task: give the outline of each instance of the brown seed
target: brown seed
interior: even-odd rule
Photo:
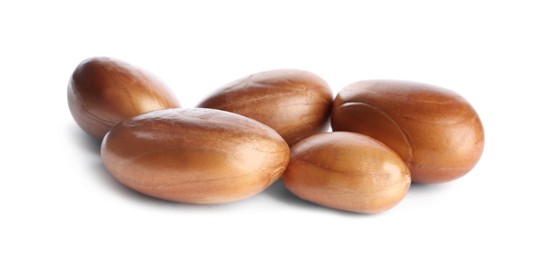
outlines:
[[[86,59],[77,66],[68,84],[68,102],[70,110],[75,120],[82,129],[91,136],[100,141],[104,136],[114,125],[123,120],[143,113],[159,109],[179,107],[179,103],[171,91],[158,79],[150,73],[119,60],[102,57]]]
[[[355,133],[343,132],[334,132],[315,135],[304,140],[292,147],[291,158],[289,165],[282,178],[287,189],[300,198],[325,206],[348,211],[363,213],[378,213],[391,208],[401,201],[407,192],[411,182],[409,170],[399,156],[385,145],[367,136]]]
[[[354,83],[341,90],[334,101],[332,116],[332,128],[336,131],[351,131],[367,135],[384,143],[400,155],[407,164],[411,172],[413,181],[421,183],[436,183],[449,181],[463,176],[473,168],[481,156],[484,144],[484,134],[482,125],[478,115],[469,103],[462,97],[453,91],[425,84],[403,81],[371,80]]]
[[[291,145],[309,136],[322,131],[327,127],[332,103],[332,93],[326,82],[316,75],[306,71],[285,69],[261,72],[235,81],[226,85],[202,102],[199,107],[219,109],[243,115],[263,123],[273,128]]]
[[[278,179],[287,166],[290,155],[289,146],[274,130],[254,120],[232,113],[217,110],[199,109],[171,109],[154,111],[123,121],[117,125],[106,135],[101,148],[101,156],[108,171],[121,183],[144,194],[163,199],[189,203],[219,203],[233,201],[251,196],[265,189]]]

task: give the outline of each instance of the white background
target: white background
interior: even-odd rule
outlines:
[[[1,1],[0,6],[0,114],[1,118],[0,229],[0,259],[382,259],[386,258],[435,259],[547,259],[545,247],[547,228],[546,112],[547,62],[547,9],[537,1],[342,1],[196,1],[181,3],[162,1],[86,1]],[[226,205],[196,206],[166,202],[140,195],[119,185],[102,166],[97,147],[77,126],[69,113],[66,97],[67,82],[74,69],[83,59],[94,56],[112,56],[145,68],[164,80],[178,96],[183,106],[193,107],[215,89],[235,79],[264,70],[283,68],[305,69],[324,77],[336,94],[346,84],[365,79],[402,79],[424,82],[455,90],[471,102],[482,118],[486,133],[486,145],[482,159],[473,171],[461,179],[447,184],[414,186],[403,201],[390,211],[376,215],[351,214],[325,208],[301,201],[288,193],[280,182],[251,199]]]

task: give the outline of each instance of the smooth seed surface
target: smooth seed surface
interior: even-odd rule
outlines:
[[[391,208],[401,201],[406,194],[411,182],[409,170],[399,156],[385,145],[369,137],[356,133],[340,132],[318,134],[305,139],[292,147],[290,163],[282,178],[287,189],[300,198],[328,207],[360,213],[378,213]]]
[[[164,83],[151,74],[141,69],[119,60],[103,57],[98,57],[85,60],[77,66],[69,82],[67,91],[69,108],[75,120],[84,131],[100,142],[106,133],[120,121],[154,110],[179,107],[179,102],[175,96]]]
[[[101,156],[108,171],[121,183],[144,194],[163,199],[188,203],[220,203],[238,200],[249,197],[265,189],[280,177],[287,166],[290,154],[289,148],[285,141],[271,128],[254,120],[222,110],[199,109],[171,109],[154,111],[124,121],[117,125],[106,135],[101,148]]]
[[[425,84],[405,81],[369,80],[354,83],[342,89],[334,100],[331,122],[334,131],[350,131],[367,135],[384,143],[400,155],[407,164],[411,172],[413,182],[424,183],[436,183],[449,181],[463,176],[473,168],[480,158],[484,144],[484,131],[480,118],[473,108],[463,97],[452,91],[438,87]]]
[[[306,71],[286,69],[268,71],[254,74],[227,84],[198,105],[199,107],[219,109],[243,115],[263,123],[273,128],[291,145],[307,137],[327,129],[332,102],[332,93],[326,82],[316,75]]]

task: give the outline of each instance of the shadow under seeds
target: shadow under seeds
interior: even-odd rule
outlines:
[[[432,184],[428,184],[416,183],[412,182],[410,187],[408,193],[413,194],[425,194],[438,192],[444,190],[448,184],[446,183]]]
[[[72,127],[71,128],[71,133],[73,140],[75,140],[79,147],[83,147],[81,148],[90,154],[93,154],[97,156],[100,156],[100,152],[101,142],[95,139],[88,135],[80,129],[74,126]]]

